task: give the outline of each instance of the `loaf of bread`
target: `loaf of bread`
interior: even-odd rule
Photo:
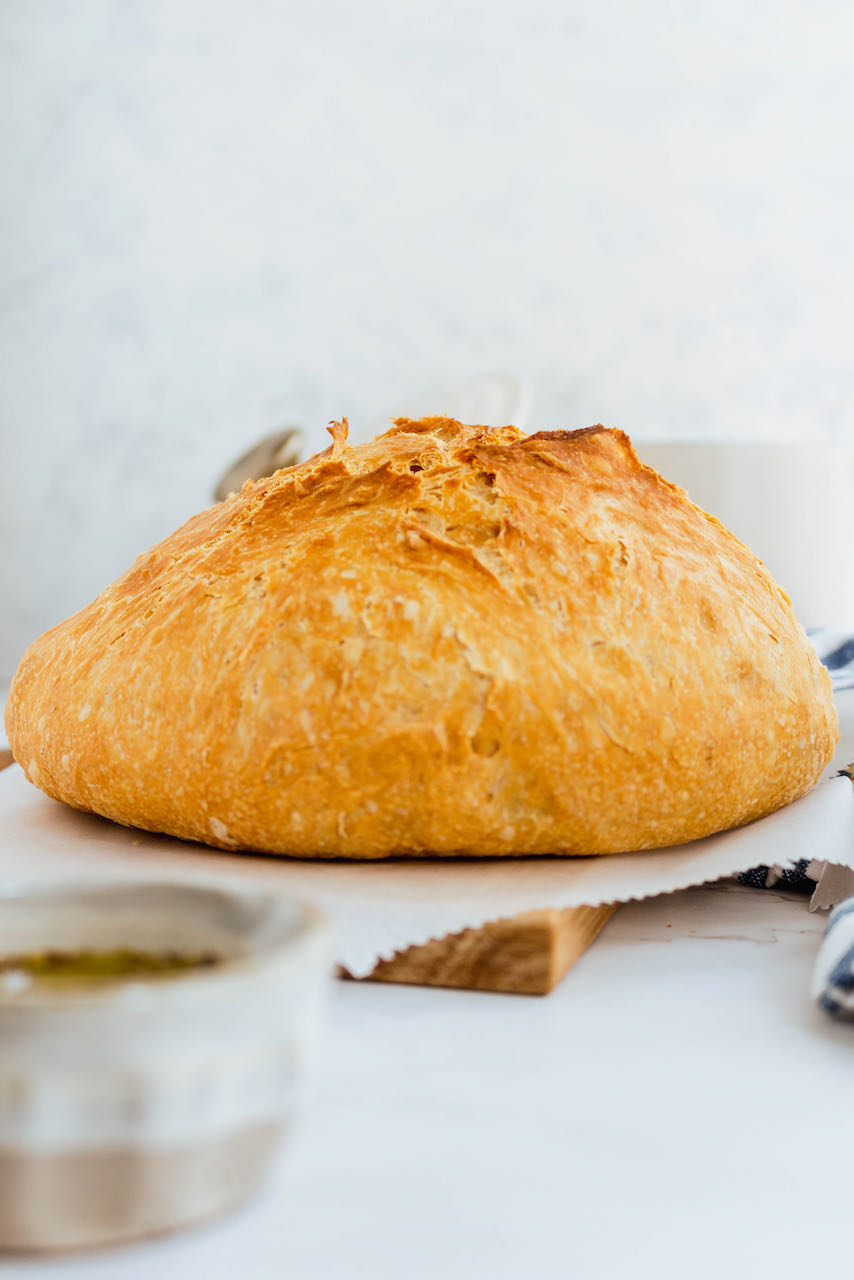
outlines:
[[[381,858],[392,855],[604,854],[676,844],[760,818],[811,789],[832,754],[838,731],[829,682],[785,596],[750,550],[637,458],[626,435],[600,427],[525,435],[513,427],[489,429],[436,418],[400,421],[371,444],[348,448],[345,424],[333,424],[333,446],[311,460],[254,483],[197,516],[149,552],[90,605],[31,645],[14,680],[6,716],[10,745],[32,783],[68,804],[127,824],[225,848],[307,857]]]

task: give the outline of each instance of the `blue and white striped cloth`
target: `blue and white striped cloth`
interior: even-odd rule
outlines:
[[[854,1019],[854,896],[836,906],[830,915],[813,970],[812,994],[819,1007],[832,1016],[847,1020]],[[809,633],[822,661],[829,671],[835,692],[854,688],[854,637],[851,633],[826,629]],[[793,870],[796,875],[799,867],[804,873],[808,864],[799,864]],[[812,881],[804,875],[804,880],[812,887]]]
[[[822,1010],[834,1016],[849,1019],[854,1018],[854,898],[848,898],[834,909],[829,918],[824,937],[817,956],[813,973],[812,995]]]
[[[808,634],[822,662],[828,669],[835,692],[854,687],[854,635],[849,631],[826,629],[811,630]]]

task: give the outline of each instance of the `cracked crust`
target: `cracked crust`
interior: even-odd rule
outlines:
[[[6,715],[10,745],[31,781],[58,799],[124,823],[222,847],[301,856],[600,854],[676,844],[761,817],[809,790],[832,754],[838,731],[828,680],[783,593],[748,549],[637,458],[626,435],[600,427],[525,436],[513,427],[492,430],[434,417],[416,422],[402,419],[373,443],[350,448],[339,424],[325,453],[252,485],[195,518],[145,555],[93,603],[30,646],[13,684]]]

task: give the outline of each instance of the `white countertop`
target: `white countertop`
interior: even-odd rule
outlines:
[[[546,999],[338,982],[312,1082],[313,1097],[265,1190],[235,1215],[197,1231],[104,1254],[40,1263],[8,1262],[2,1275],[121,1280],[268,1280],[469,1280],[479,1278],[720,1277],[726,1267],[739,1276],[851,1276],[854,1264],[847,1255],[853,1115],[854,1033],[811,1009],[806,986],[824,919],[808,913],[806,899],[721,884],[623,907],[562,986]]]

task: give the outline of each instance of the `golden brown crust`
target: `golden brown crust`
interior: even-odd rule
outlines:
[[[751,552],[637,458],[626,435],[602,427],[525,436],[513,427],[491,430],[439,418],[402,420],[371,444],[349,448],[339,428],[325,453],[252,485],[195,518],[146,554],[92,604],[31,645],[15,678],[6,713],[10,744],[31,780],[52,796],[120,822],[215,845],[295,855],[376,858],[394,854],[604,853],[676,844],[761,817],[810,789],[832,754],[838,729],[828,681],[785,596]]]

